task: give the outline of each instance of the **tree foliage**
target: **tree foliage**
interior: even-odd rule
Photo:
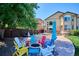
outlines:
[[[35,20],[35,10],[39,8],[38,7],[37,4],[30,3],[26,4],[28,3],[17,3],[19,4],[15,3],[4,3],[6,4],[1,3],[0,6],[0,28],[12,28],[23,27],[31,29],[33,29],[31,28],[35,29],[37,25],[37,20]]]

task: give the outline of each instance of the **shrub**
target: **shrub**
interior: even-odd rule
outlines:
[[[70,33],[70,35],[79,36],[79,30],[71,30]]]

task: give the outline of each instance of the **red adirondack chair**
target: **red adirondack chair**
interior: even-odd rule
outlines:
[[[37,42],[43,46],[41,47],[44,47],[45,39],[46,41],[46,36],[43,35],[41,40],[40,40]]]

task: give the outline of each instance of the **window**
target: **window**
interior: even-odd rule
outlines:
[[[52,28],[49,28],[49,32],[52,32]]]
[[[64,28],[64,30],[67,30],[67,25],[65,25]]]
[[[70,21],[71,20],[71,16],[66,15],[65,17],[64,15],[64,21]]]
[[[79,23],[79,17],[77,20],[77,23]]]
[[[64,30],[70,30],[72,28],[68,25],[65,25],[64,28]]]
[[[49,28],[49,30],[52,30],[52,28]]]
[[[74,17],[72,16],[71,18],[73,19],[70,21],[74,21]]]
[[[47,21],[47,25],[48,27],[48,23]]]
[[[70,17],[64,17],[64,21],[70,21]]]
[[[72,29],[73,31],[74,27],[72,24]]]
[[[64,21],[67,21],[67,17],[64,17]]]
[[[74,21],[74,19],[71,20]]]
[[[52,21],[51,22],[50,20],[49,25],[52,25]]]
[[[77,31],[79,28],[79,26],[76,26]]]

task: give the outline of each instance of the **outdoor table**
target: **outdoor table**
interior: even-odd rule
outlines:
[[[38,56],[40,53],[40,45],[36,43],[34,44],[32,44],[31,47],[28,48],[28,54],[31,56]]]
[[[31,45],[33,47],[39,47],[40,45],[36,43]]]

